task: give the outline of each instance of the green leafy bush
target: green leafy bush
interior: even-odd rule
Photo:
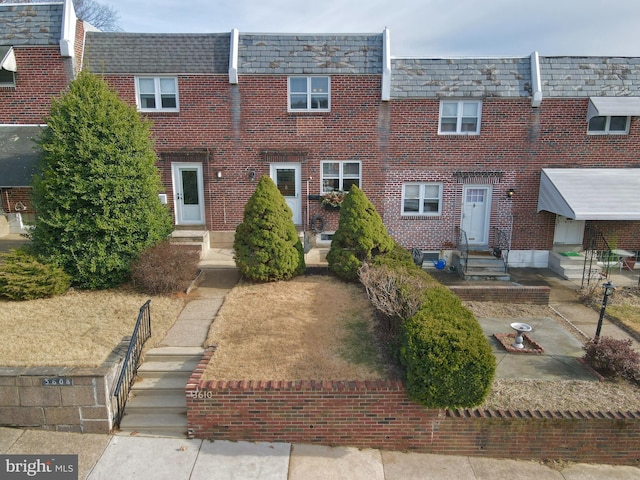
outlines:
[[[381,218],[362,190],[353,185],[341,205],[338,229],[333,236],[330,250],[327,255],[328,267],[341,278],[348,281],[356,281],[358,277],[358,270],[361,266],[363,261],[369,261],[377,256],[391,251],[394,247],[394,241],[388,234]]]
[[[440,286],[427,289],[424,294],[424,299],[421,309],[412,317],[402,323],[402,332],[401,359],[406,369],[407,389],[410,398],[431,408],[471,407],[482,403],[489,391],[495,374],[496,363],[489,344],[473,314],[461,304],[460,300],[445,287]]]
[[[60,268],[50,264],[41,263],[36,256],[23,248],[0,254],[0,296],[13,300],[30,300],[49,297],[63,293],[70,287],[70,277]]]
[[[236,264],[241,274],[249,279],[256,281],[272,281],[289,279],[304,272],[305,268],[304,253],[303,247],[292,219],[292,213],[274,182],[267,176],[263,176],[258,183],[256,190],[245,206],[243,221],[237,228],[234,241],[235,259]]]
[[[597,342],[593,339],[587,342],[584,347],[585,352],[584,360],[603,376],[612,378],[621,377],[636,383],[640,384],[640,354],[633,349],[631,339],[616,339],[608,337],[601,337]]]
[[[72,278],[72,283],[82,288],[108,288],[118,285],[129,278],[132,261],[143,251],[166,238],[171,232],[172,222],[169,210],[161,204],[158,195],[162,188],[149,123],[140,116],[135,107],[125,103],[96,75],[83,70],[60,99],[54,100],[39,142],[42,151],[40,173],[34,180],[33,203],[38,213],[32,235],[33,246],[38,255],[62,267]]]
[[[196,277],[198,272],[199,254],[197,250],[187,248],[183,246],[171,244],[169,240],[165,240],[142,253],[132,266],[132,279],[135,286],[150,294],[167,294],[185,291]]]

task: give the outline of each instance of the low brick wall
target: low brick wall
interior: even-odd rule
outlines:
[[[292,442],[432,453],[526,459],[558,459],[587,462],[640,465],[640,412],[607,414],[585,412],[563,413],[428,409],[408,399],[402,381],[347,382],[325,381],[271,381],[203,382],[200,378],[214,352],[208,351],[205,355],[186,386],[188,427],[193,438],[280,442]]]
[[[111,394],[111,388],[120,366],[121,356],[119,352],[128,345],[124,342],[100,368],[33,367],[29,368],[11,367],[0,367],[0,426],[40,428],[44,430],[87,433],[109,433],[113,427],[114,407],[115,403]]]
[[[451,291],[464,301],[479,301],[509,303],[521,303],[541,305],[549,305],[550,286],[510,286],[492,285],[489,283],[486,285],[474,285],[470,286],[456,285],[447,286]]]

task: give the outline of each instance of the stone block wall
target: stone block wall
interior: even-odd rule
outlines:
[[[80,367],[75,368],[61,367],[0,367],[0,426],[13,427],[26,427],[46,430],[85,433],[101,433],[108,434],[112,430],[116,407],[112,394],[112,387],[121,366],[121,362],[128,342],[123,340],[101,367],[94,368]]]

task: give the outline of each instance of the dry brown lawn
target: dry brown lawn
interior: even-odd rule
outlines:
[[[344,283],[332,277],[316,276],[302,276],[289,281],[264,284],[239,284],[227,296],[209,332],[207,343],[217,345],[217,350],[204,375],[206,380],[345,380],[391,378],[393,370],[379,365],[385,356],[380,350],[363,356],[374,360],[366,364],[355,363],[345,355],[345,351],[376,343],[374,336],[374,313],[362,288],[356,285]],[[517,381],[496,379],[482,408],[513,409],[536,409],[556,411],[595,410],[640,411],[640,389],[625,382],[533,381]],[[554,317],[555,313],[547,306],[503,304],[483,302],[472,302],[467,305],[478,318],[491,317],[510,319],[537,317]],[[352,330],[355,324],[366,325],[366,329]]]
[[[0,343],[0,366],[46,366],[97,367],[101,364],[124,337],[132,334],[140,307],[151,297],[152,337],[144,347],[149,348],[158,344],[175,321],[184,304],[185,299],[143,295],[125,287],[117,289],[98,291],[87,291],[69,290],[66,294],[47,299],[27,301],[14,301],[0,300],[0,331],[2,335]]]

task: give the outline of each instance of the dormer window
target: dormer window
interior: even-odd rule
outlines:
[[[0,69],[0,87],[15,87],[15,76],[14,72],[3,69]]]

